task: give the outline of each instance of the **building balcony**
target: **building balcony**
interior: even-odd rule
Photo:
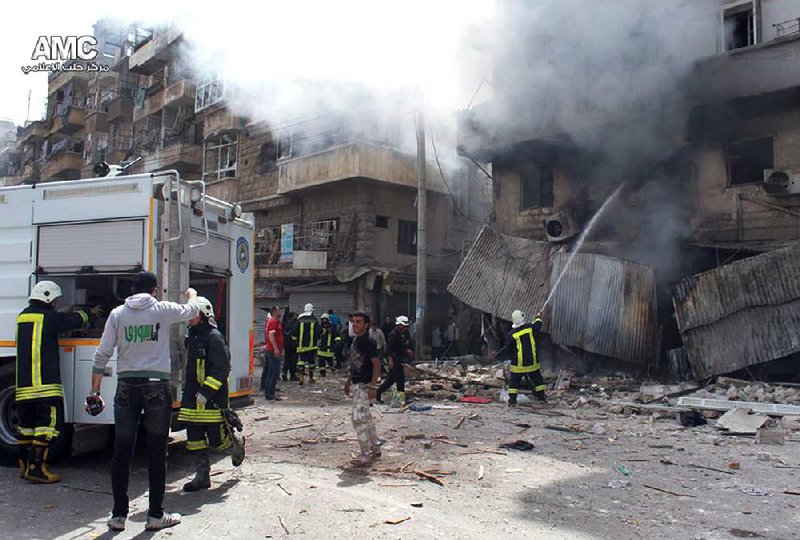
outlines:
[[[66,135],[73,135],[85,127],[86,109],[72,106],[68,110],[67,114],[63,115],[57,115],[53,116],[50,132],[52,134],[58,133]]]
[[[148,117],[149,116],[157,113],[163,109],[163,97],[164,91],[161,90],[149,96],[144,101],[142,107],[133,107],[133,121],[137,122]]]
[[[97,132],[108,133],[108,113],[101,110],[87,112],[85,119],[85,128],[87,132],[92,133]]]
[[[29,142],[37,142],[44,138],[46,131],[44,122],[40,121],[33,121],[24,128],[19,139],[19,144],[22,145]]]
[[[699,62],[691,74],[691,96],[693,106],[706,105],[754,96],[759,96],[794,89],[800,87],[800,70],[797,65],[800,54],[800,32],[783,36],[753,46],[737,49]]]
[[[164,67],[172,60],[174,52],[174,46],[182,39],[182,32],[175,27],[171,27],[164,32],[154,37],[133,52],[130,57],[129,62],[129,71],[135,73],[149,75]]]
[[[417,169],[415,156],[386,147],[364,142],[357,142],[334,147],[303,156],[278,161],[278,194],[286,194],[338,181],[354,178],[362,178],[417,189]],[[441,182],[438,171],[429,165],[427,178],[429,190],[444,192],[446,188]]]
[[[113,124],[120,123],[127,121],[131,121],[133,117],[134,103],[132,98],[128,96],[119,95],[109,102],[108,122]]]
[[[50,160],[45,163],[43,169],[43,175],[46,180],[68,180],[80,178],[82,166],[84,165],[82,153],[74,152],[63,150],[51,156]]]
[[[186,106],[193,107],[195,102],[196,86],[193,80],[187,79],[180,79],[167,87],[163,93],[163,102],[162,107],[177,107]]]
[[[203,114],[204,132],[205,136],[208,137],[223,133],[236,131],[244,128],[246,124],[246,120],[241,117],[234,115],[230,110],[221,104],[221,106],[205,109],[199,114]]]
[[[149,154],[136,164],[136,172],[151,172],[168,169],[175,169],[184,174],[197,174],[201,172],[202,168],[202,146],[200,145],[185,143],[177,143],[165,147],[159,148]]]

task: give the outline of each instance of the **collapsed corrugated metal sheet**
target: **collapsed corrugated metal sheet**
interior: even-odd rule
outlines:
[[[588,351],[637,363],[646,363],[654,358],[657,347],[657,328],[655,274],[652,268],[600,255],[580,253],[576,255],[552,299],[545,328],[555,343],[578,347]],[[533,313],[541,309],[568,258],[569,253],[558,253],[552,244],[503,235],[484,226],[448,288],[449,292],[468,305],[507,320],[514,308]]]
[[[730,371],[776,359],[800,351],[800,245],[759,255],[684,279],[674,288],[673,299],[678,327],[695,376],[701,378]]]
[[[469,252],[462,262],[447,290],[463,302],[475,308],[508,321],[513,310],[520,309],[528,313],[536,313],[543,305],[549,293],[550,254],[554,247],[550,244],[497,233],[485,225],[478,234]]]
[[[632,362],[646,364],[655,359],[658,347],[658,332],[655,270],[650,267],[602,255],[577,253],[570,263],[550,302],[550,333],[553,341],[560,344],[575,346],[591,352]],[[553,255],[551,287],[555,287],[555,283],[569,259],[569,253],[558,253]]]

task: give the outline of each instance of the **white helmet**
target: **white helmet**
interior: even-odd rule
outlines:
[[[311,303],[307,303],[304,307],[304,312],[307,313],[313,313],[314,309],[314,305]]]
[[[409,320],[407,316],[402,315],[397,317],[396,318],[395,322],[397,326],[398,325],[409,326]]]
[[[198,306],[200,308],[200,312],[208,318],[214,318],[214,311],[212,303],[206,298],[201,296],[195,298],[195,302]]]
[[[526,317],[525,313],[518,309],[514,310],[511,316],[512,323],[512,327],[515,328],[522,326],[525,322]]]
[[[55,283],[51,281],[42,281],[35,284],[28,299],[31,300],[38,300],[49,304],[62,295],[62,292],[59,286]]]
[[[328,320],[330,319],[329,314],[325,313],[324,312],[321,316],[321,320]]]

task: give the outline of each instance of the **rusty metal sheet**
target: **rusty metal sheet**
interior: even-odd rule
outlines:
[[[655,274],[653,268],[601,255],[578,253],[569,266],[547,310],[544,329],[555,343],[576,347],[595,353],[637,363],[648,363],[657,356],[658,333],[655,285]],[[515,308],[532,314],[541,309],[570,254],[559,252],[555,245],[499,234],[484,226],[449,286],[448,291],[468,305],[507,320]]]
[[[591,352],[645,365],[657,357],[658,331],[654,268],[602,255],[578,253],[569,264],[561,282],[555,290],[551,303],[549,315],[551,337],[556,343],[578,347]],[[551,281],[553,287],[569,258],[569,253],[554,254]]]
[[[543,305],[549,292],[550,266],[550,255],[554,248],[552,244],[497,233],[485,225],[478,234],[471,248],[461,264],[447,290],[461,301],[475,308],[509,321],[513,310],[520,309],[528,313],[536,313]]]
[[[700,274],[685,278],[672,290],[677,324],[682,337],[688,358],[696,378],[702,378],[781,358],[800,351],[800,247],[793,246],[752,257]]]

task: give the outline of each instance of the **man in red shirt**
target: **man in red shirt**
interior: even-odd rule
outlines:
[[[265,356],[266,360],[262,375],[262,389],[267,400],[274,400],[276,384],[280,371],[280,360],[283,355],[284,347],[284,338],[283,325],[281,321],[281,309],[277,306],[273,306],[270,310],[270,315],[266,323],[265,330]]]

